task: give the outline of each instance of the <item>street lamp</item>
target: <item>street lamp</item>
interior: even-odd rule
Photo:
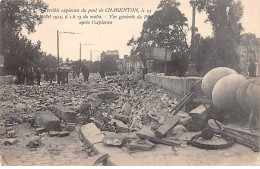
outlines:
[[[58,64],[59,67],[59,35],[63,33],[72,34],[79,34],[81,33],[69,32],[59,32],[57,29],[57,52]]]
[[[194,40],[195,40],[194,38],[196,29],[195,24],[195,18],[196,12],[197,0],[191,0],[190,3],[192,7],[192,23],[191,32],[192,30],[191,39],[191,44],[190,57],[190,61],[188,69],[188,75],[196,75],[197,72],[196,71],[195,61],[194,54]]]
[[[79,51],[80,57],[79,55],[80,62],[80,66],[81,64],[81,50],[82,46],[87,45],[96,45],[94,44],[84,44],[80,43],[80,53]]]

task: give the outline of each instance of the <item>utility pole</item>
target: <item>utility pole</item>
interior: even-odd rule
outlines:
[[[90,49],[90,60],[92,63],[92,51]]]
[[[80,59],[80,67],[81,65],[81,42],[80,45],[80,51],[79,52],[80,56],[79,61]]]
[[[164,71],[166,77],[167,74],[167,45],[165,48],[165,54],[164,67]]]
[[[64,33],[71,34],[79,34],[81,33],[69,32],[59,32],[57,29],[57,53],[58,65],[59,67],[59,58],[60,60],[59,53],[59,36]]]
[[[190,63],[189,65],[187,74],[190,75],[196,75],[197,72],[196,71],[195,61],[194,54],[195,50],[194,52],[194,40],[195,40],[194,38],[196,29],[195,24],[195,18],[196,12],[197,0],[191,0],[190,3],[192,7],[192,29],[191,27],[192,33],[191,38],[190,57]]]
[[[59,33],[57,29],[57,53],[58,63],[58,67],[59,65]]]
[[[82,46],[89,45],[96,45],[94,44],[84,44],[80,43],[79,57],[80,63],[80,67],[81,65],[81,52]],[[91,58],[90,59],[92,62],[92,53],[90,49]]]

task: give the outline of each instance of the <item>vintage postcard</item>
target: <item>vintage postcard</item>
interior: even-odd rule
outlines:
[[[260,165],[260,125],[259,121],[260,109],[260,25],[259,21],[260,11],[260,0],[254,0],[47,0],[0,0],[0,152],[0,165],[5,166],[172,166],[255,166]]]

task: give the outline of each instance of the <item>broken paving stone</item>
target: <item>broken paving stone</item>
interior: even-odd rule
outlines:
[[[6,134],[6,129],[4,127],[0,127],[0,135]]]
[[[150,126],[146,126],[141,129],[141,130],[136,133],[136,135],[142,139],[147,139],[152,142],[162,144],[173,146],[179,146],[180,144],[180,142],[178,141],[167,138],[160,138],[156,136],[154,132],[151,128]]]
[[[180,119],[179,124],[185,126],[189,124],[192,120],[192,117],[190,116],[186,116],[188,117],[182,118]]]
[[[129,116],[131,112],[131,105],[129,103],[125,102],[122,108],[121,113],[124,115]]]
[[[52,108],[52,110],[56,116],[60,118],[66,122],[74,122],[74,124],[77,120],[77,112],[73,111],[74,110],[69,109],[66,107],[60,104],[56,104],[58,105],[54,105]]]
[[[75,130],[75,125],[66,125],[66,129],[65,127],[66,131],[67,131],[71,132]]]
[[[35,121],[38,126],[45,129],[45,131],[60,131],[61,129],[60,122],[59,118],[54,115],[54,114],[49,111],[45,111],[41,112],[36,112],[35,117]]]
[[[43,128],[36,128],[35,131],[36,131],[36,135],[37,135],[41,134],[45,132],[45,129]]]
[[[13,127],[13,124],[11,123],[7,123],[6,122],[5,127]]]
[[[113,120],[110,121],[113,123],[114,123],[116,131],[119,133],[127,133],[129,131],[128,126],[127,126],[121,121],[113,119]]]
[[[117,97],[114,92],[110,91],[102,91],[104,92],[99,92],[98,95],[99,99],[103,100],[108,99],[116,99]]]
[[[125,115],[119,114],[114,114],[114,119],[120,120],[121,121],[125,123],[127,123],[129,121],[129,117]]]
[[[176,126],[171,130],[171,134],[175,135],[180,134],[181,134],[187,131],[187,129],[182,125],[178,125]]]
[[[11,121],[15,123],[21,124],[23,122],[22,118],[18,117],[14,115],[11,115],[10,118]]]
[[[52,137],[60,135],[59,134],[59,132],[57,131],[49,131],[49,136]]]
[[[18,141],[18,140],[14,138],[10,138],[4,141],[4,145],[7,145],[5,146],[9,145],[13,145],[17,143]]]
[[[132,141],[129,145],[128,145],[130,149],[137,149],[145,151],[149,151],[153,149],[155,146],[155,144],[146,139],[145,140],[139,139],[137,140]]]
[[[37,138],[36,136],[36,138],[29,142],[26,146],[29,148],[36,148],[40,146],[41,144],[40,138]]]
[[[67,131],[62,131],[64,132],[59,132],[58,135],[60,137],[64,137],[69,136],[69,132]]]
[[[15,134],[16,134],[15,130],[11,130],[7,132],[9,138],[15,138],[16,137]]]
[[[179,118],[175,116],[172,117],[167,120],[166,121],[166,122],[155,131],[156,136],[160,137],[161,138],[165,136],[170,130],[178,124],[179,120]]]
[[[78,112],[81,114],[89,114],[91,109],[91,104],[86,102],[82,103],[80,107],[77,111]]]
[[[209,111],[212,107],[212,105],[208,104],[202,104],[200,105],[194,109],[189,112],[189,114],[191,117],[198,118],[203,118],[201,117],[205,116],[205,114],[209,113]]]
[[[122,147],[126,142],[126,136],[121,134],[110,132],[106,132],[106,134],[104,138],[103,139],[103,143],[107,146],[113,146]]]

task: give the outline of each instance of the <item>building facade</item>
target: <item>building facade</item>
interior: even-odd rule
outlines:
[[[130,57],[126,55],[125,54],[123,61],[124,73],[129,74],[134,73],[132,72],[137,71],[141,69],[142,67],[143,69],[143,65],[142,63],[138,58],[137,60]]]
[[[260,38],[255,38],[257,37],[253,34],[243,34],[241,37],[240,43],[238,49],[239,56],[240,62],[240,69],[241,69],[243,74],[247,74],[248,72],[248,66],[250,62],[250,61],[256,63],[257,65],[257,75],[260,75],[259,71],[260,71],[258,64],[259,65],[260,65],[259,62],[260,58],[259,60],[260,54],[259,55],[260,47]]]
[[[101,58],[100,56],[101,62],[105,57],[109,57],[115,59],[113,60],[118,60],[119,58],[119,54],[118,50],[113,50],[111,51],[109,50],[106,52],[103,51],[101,54]]]

